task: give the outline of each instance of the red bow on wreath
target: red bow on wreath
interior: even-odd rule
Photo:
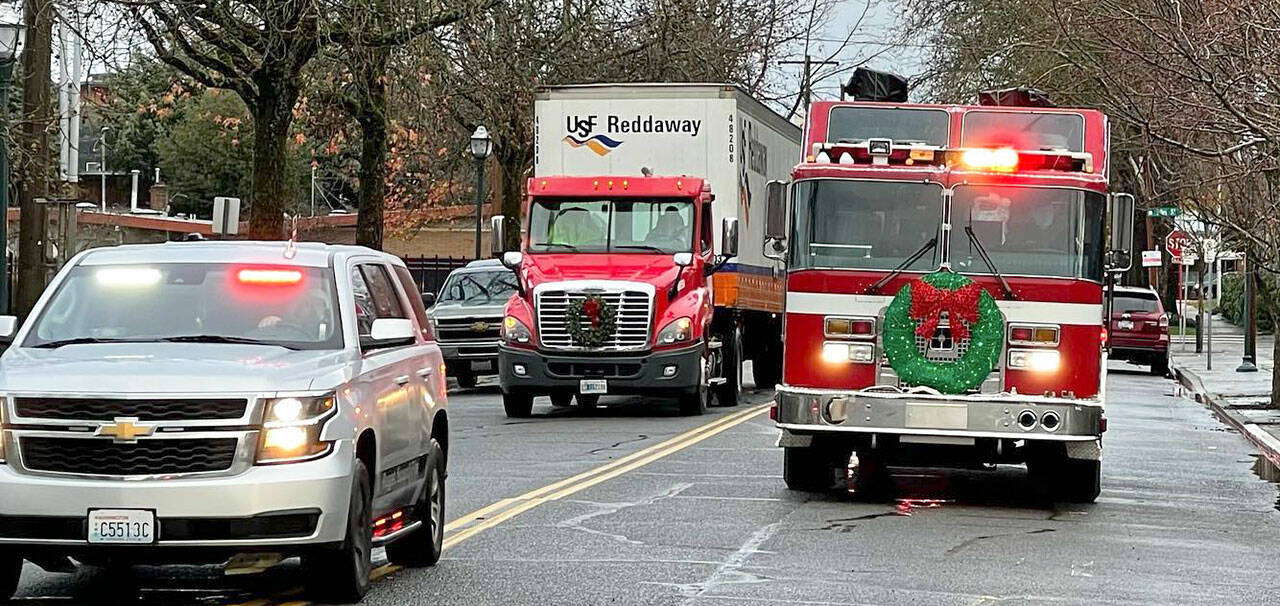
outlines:
[[[601,321],[601,307],[599,299],[589,298],[583,301],[582,310],[592,328],[599,328]]]
[[[911,304],[909,314],[910,318],[919,322],[915,333],[925,338],[931,338],[940,323],[942,312],[947,313],[954,339],[964,339],[970,335],[970,326],[979,320],[978,303],[983,290],[980,285],[972,283],[956,290],[940,289],[922,280],[917,280],[911,284]]]

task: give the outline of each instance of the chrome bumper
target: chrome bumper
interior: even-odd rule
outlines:
[[[957,396],[875,389],[859,391],[828,390],[779,386],[776,393],[777,426],[787,432],[800,434],[835,433],[887,434],[1075,442],[1095,442],[1105,429],[1102,401],[1001,394],[980,394]],[[1019,416],[1028,411],[1036,417],[1036,423],[1030,427],[1018,424]],[[1056,414],[1058,421],[1054,429],[1047,429],[1040,420]]]

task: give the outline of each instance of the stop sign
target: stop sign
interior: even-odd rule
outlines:
[[[1165,242],[1166,250],[1175,258],[1181,257],[1184,249],[1191,246],[1190,238],[1185,233],[1180,230],[1173,230],[1166,238]]]

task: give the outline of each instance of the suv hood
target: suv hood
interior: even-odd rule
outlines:
[[[346,351],[296,351],[273,346],[227,344],[127,343],[70,345],[55,349],[12,348],[0,358],[0,392],[21,392],[121,394],[136,393],[222,393],[312,390],[315,378],[340,368],[347,362]]]
[[[671,254],[598,253],[551,254],[538,253],[525,255],[528,280],[534,284],[567,280],[619,280],[649,283],[659,287],[665,287],[675,279],[678,269],[674,264]]]

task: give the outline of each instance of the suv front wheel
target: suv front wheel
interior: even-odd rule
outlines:
[[[0,553],[0,603],[6,603],[15,593],[20,579],[23,566],[23,558],[10,554]]]
[[[352,486],[345,539],[340,547],[311,554],[303,558],[303,568],[308,577],[307,587],[314,599],[324,602],[347,603],[360,601],[369,589],[370,582],[372,543],[372,522],[371,515],[372,489],[368,470],[362,461],[357,460],[354,465]]]

